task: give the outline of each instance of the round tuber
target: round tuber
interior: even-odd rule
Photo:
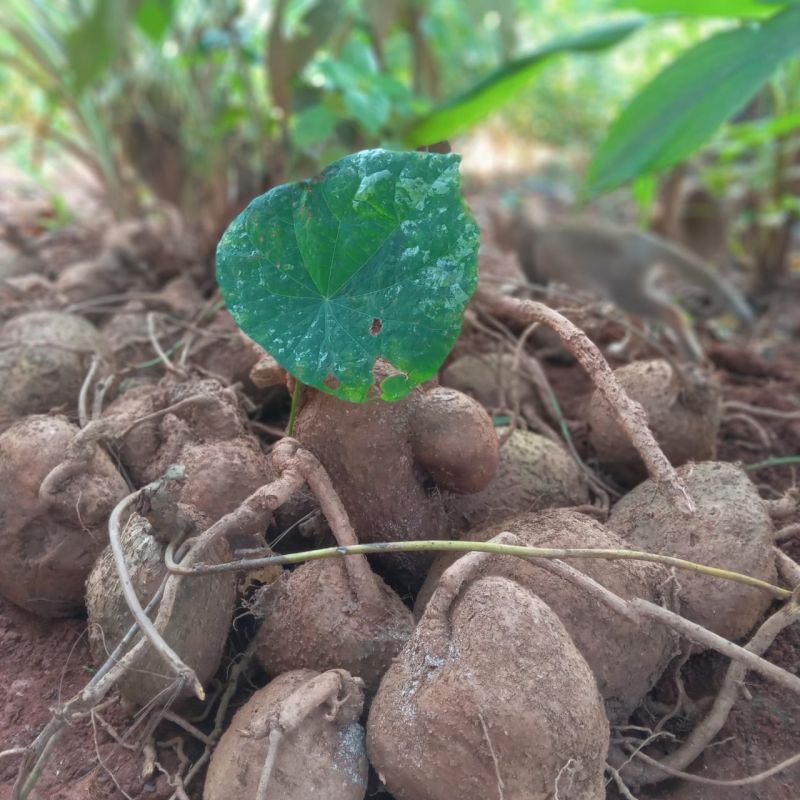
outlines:
[[[505,578],[487,577],[463,586],[454,603],[440,603],[442,588],[437,591],[413,635],[385,676],[372,704],[367,725],[367,749],[371,762],[395,800],[485,800],[498,797],[500,785],[506,798],[594,800],[604,796],[604,768],[609,739],[608,724],[594,678],[558,617],[542,600]]]
[[[44,413],[56,408],[62,408],[71,413],[76,409],[79,392],[92,354],[105,352],[103,338],[91,323],[77,315],[51,311],[37,311],[20,315],[6,322],[0,329],[0,431],[16,418],[31,414]]]
[[[615,370],[614,374],[628,395],[644,407],[651,430],[666,456],[675,467],[689,462],[714,458],[721,413],[721,397],[719,387],[711,376],[700,369],[689,366],[683,368],[683,377],[677,376],[668,361],[660,360],[633,362]],[[644,463],[619,424],[613,410],[596,390],[589,403],[587,419],[590,430],[590,441],[601,463],[620,484],[629,488],[648,477]]]
[[[651,480],[645,481],[622,498],[613,509],[607,524],[631,546],[637,549],[679,557],[706,565],[741,572],[773,583],[776,578],[772,541],[773,526],[767,508],[746,473],[738,465],[722,462],[706,462],[682,466],[676,471],[698,509],[692,514],[682,512],[662,489]],[[684,616],[720,635],[733,640],[743,637],[754,627],[773,600],[771,594],[762,590],[688,571],[681,571],[676,577]]]
[[[359,723],[364,697],[361,682],[343,670],[333,670],[320,674],[311,670],[298,670],[282,674],[254,694],[236,714],[216,747],[209,766],[202,800],[311,800],[363,800],[366,794],[368,766],[364,745],[364,731]]]
[[[486,488],[496,473],[501,458],[498,438],[491,419],[480,404],[458,391],[441,387],[434,387],[418,397],[410,416],[410,441],[416,463],[423,467],[438,485],[443,489],[462,494],[474,493]]]
[[[369,693],[375,691],[383,675],[412,632],[414,625],[413,616],[394,591],[372,572],[365,556],[352,556],[344,560],[324,560],[305,563],[264,589],[260,612],[265,617],[257,635],[258,642],[257,657],[269,674],[276,675],[291,669],[309,668],[320,670],[342,668],[362,679]]]
[[[107,542],[106,522],[111,510],[128,492],[126,484],[105,452],[98,449],[87,466],[60,487],[53,503],[39,498],[39,489],[44,478],[62,461],[66,448],[79,429],[62,416],[36,415],[18,421],[0,435],[0,544],[3,556],[0,560],[0,594],[28,611],[47,617],[60,617],[80,613],[84,605],[84,584],[95,560]]]
[[[592,670],[609,717],[614,723],[624,723],[659,678],[671,657],[672,641],[667,630],[657,625],[644,625],[624,618],[539,563],[509,556],[491,556],[478,571],[480,575],[495,575],[511,579],[541,598],[558,616]],[[537,513],[521,514],[499,525],[474,531],[463,538],[468,541],[488,541],[502,531],[512,532],[524,546],[564,548],[596,548],[627,549],[626,543],[596,520],[572,509],[553,509]],[[624,599],[640,598],[659,602],[659,587],[667,578],[665,571],[656,565],[642,562],[580,559],[570,562],[573,566]],[[418,617],[422,614],[442,575],[460,557],[443,552],[434,561],[425,583],[417,596],[415,612]]]
[[[524,512],[553,507],[580,505],[588,502],[589,496],[586,480],[574,460],[559,445],[544,437],[528,431],[515,430],[502,446],[500,452],[500,465],[493,479],[485,490],[469,495],[444,494],[444,500],[449,514],[458,529],[462,531],[497,522],[507,517]],[[501,436],[505,429],[501,428],[497,430]]]
[[[173,610],[162,636],[185,663],[194,670],[200,682],[205,683],[213,677],[219,665],[231,623],[236,597],[236,573],[228,572],[181,579]],[[86,590],[90,649],[97,665],[103,663],[134,622],[123,595],[111,548],[107,547],[99,557],[87,581]],[[158,589],[167,573],[164,564],[164,547],[151,534],[151,526],[144,518],[134,515],[120,533],[127,567],[141,604],[145,606]],[[152,702],[165,706],[177,699],[171,689],[174,678],[158,653],[149,647],[117,684],[120,694],[128,701],[144,706]],[[203,558],[212,564],[229,558],[227,543],[219,539]]]

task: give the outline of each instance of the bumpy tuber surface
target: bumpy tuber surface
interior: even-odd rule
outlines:
[[[721,392],[713,377],[698,368],[685,367],[685,381],[676,375],[668,362],[662,359],[632,363],[613,371],[620,384],[632,399],[640,403],[645,410],[651,430],[666,456],[675,467],[688,462],[712,459],[715,455],[721,412]],[[587,418],[590,429],[590,440],[600,461],[621,485],[632,486],[647,478],[647,470],[639,455],[617,421],[614,412],[599,392],[595,391],[588,405]]]
[[[685,465],[677,470],[697,508],[694,514],[682,513],[664,492],[649,479],[622,498],[612,511],[608,525],[634,548],[683,558],[706,565],[737,571],[771,582],[775,582],[776,574],[772,549],[772,522],[765,504],[745,472],[736,465],[719,461]],[[773,598],[764,591],[682,570],[677,577],[682,604],[681,613],[693,621],[726,638],[736,640],[748,633],[771,604]]]
[[[414,432],[413,423],[418,405],[430,407],[424,399],[426,391],[442,392],[426,385],[396,404],[376,400],[360,404],[348,403],[317,391],[306,390],[307,398],[297,418],[296,438],[316,456],[332,478],[360,541],[366,542],[428,538],[447,534],[449,525],[440,493],[430,491],[428,474],[415,456],[423,444]],[[449,431],[458,431],[458,439],[471,440],[449,454],[435,447],[428,462],[439,477],[452,476],[462,486],[481,486],[495,460],[496,434],[489,430],[492,421],[477,403],[465,397],[458,404],[458,418],[448,423]],[[429,556],[408,554],[382,558],[380,565],[389,572],[394,586],[415,591],[421,584],[430,561]],[[470,465],[459,464],[460,453],[479,454]]]
[[[121,460],[136,484],[143,484],[156,479],[172,462],[185,465],[187,477],[176,497],[178,501],[195,510],[203,522],[215,521],[232,510],[258,487],[268,482],[272,474],[256,437],[245,428],[245,417],[234,396],[214,380],[193,380],[177,383],[167,377],[159,385],[134,387],[109,405],[106,414],[124,424],[190,399],[196,399],[173,412],[133,427],[118,445]]]
[[[482,800],[498,797],[501,785],[504,797],[543,800],[557,796],[566,800],[597,800],[604,795],[603,773],[608,742],[608,724],[592,673],[554,612],[541,600],[506,578],[488,577],[469,584],[445,613],[432,602],[405,648],[385,676],[371,708],[367,728],[367,747],[370,761],[396,800]]]
[[[194,670],[200,683],[206,683],[217,672],[231,623],[236,597],[236,573],[218,573],[181,580],[172,615],[161,635],[185,663]],[[95,663],[103,663],[125,634],[133,622],[122,592],[112,553],[108,546],[99,557],[87,581],[86,590],[90,647]],[[164,547],[151,535],[152,529],[144,518],[134,515],[121,534],[127,567],[141,604],[145,606],[158,589],[166,575],[164,564]],[[117,688],[125,699],[143,706],[151,702],[167,705],[177,699],[170,687],[174,678],[158,653],[149,647],[120,681]],[[211,547],[206,558],[213,563],[229,557],[226,541],[220,540]]]
[[[363,584],[351,576],[345,562],[338,560],[307,562],[265,589],[263,603],[260,607],[264,620],[257,634],[258,642],[257,657],[271,676],[292,669],[308,668],[320,670],[342,668],[363,680],[369,693],[376,690],[381,678],[412,632],[414,625],[413,616],[394,591],[371,572],[364,556],[353,556],[348,559],[363,564]]]
[[[491,524],[519,513],[553,507],[580,505],[588,502],[589,496],[585,477],[569,454],[557,444],[542,436],[528,431],[515,430],[502,445],[499,468],[489,485],[482,491],[469,495],[444,494],[444,500],[453,525],[462,532],[479,526]],[[506,429],[498,428],[497,432],[501,437]]]
[[[106,522],[109,514],[118,501],[128,493],[126,484],[105,452],[98,449],[88,466],[60,487],[52,503],[39,499],[39,487],[49,472],[61,462],[65,450],[78,429],[62,416],[38,415],[21,419],[0,435],[0,547],[4,556],[0,559],[0,594],[31,612],[49,617],[69,616],[83,610],[84,584],[95,560],[107,542]]]
[[[512,579],[541,598],[558,616],[592,670],[612,722],[624,723],[661,675],[671,656],[672,644],[668,630],[657,625],[644,625],[620,616],[540,564],[512,557],[494,556],[480,568],[480,575],[495,575]],[[625,542],[593,518],[570,509],[555,509],[536,513],[522,514],[495,526],[482,528],[464,537],[468,541],[487,541],[502,531],[512,532],[525,546],[576,548],[580,547],[626,549]],[[624,599],[641,598],[659,603],[659,588],[668,577],[663,569],[653,564],[630,561],[585,560],[573,560],[572,565]],[[443,573],[459,557],[444,553],[437,557],[417,598],[415,612],[418,617],[422,614]]]
[[[90,322],[76,315],[50,311],[36,311],[18,316],[5,323],[0,329],[0,431],[15,419],[30,414],[44,413],[58,407],[72,412],[77,406],[77,399],[92,354],[105,352],[103,337]]]
[[[270,747],[270,734],[276,731],[282,733],[264,800],[363,800],[366,792],[368,767],[364,744],[364,731],[359,722],[364,698],[361,683],[341,670],[321,675],[311,670],[298,670],[283,674],[255,693],[236,714],[220,740],[211,759],[202,800],[256,800],[264,766]],[[326,697],[323,681],[330,681],[331,676],[335,679],[337,692]]]

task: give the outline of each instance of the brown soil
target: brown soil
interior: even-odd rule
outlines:
[[[78,692],[92,676],[92,662],[89,652],[85,621],[77,619],[63,620],[44,620],[21,610],[0,598],[0,720],[0,751],[29,744],[50,718],[52,707]],[[115,780],[133,800],[162,800],[172,793],[163,776],[151,781],[140,778],[142,758],[119,746],[102,727],[87,720],[66,728],[44,772],[31,796],[32,800],[79,800],[121,797],[114,785]],[[7,800],[11,795],[19,761],[17,756],[0,760],[0,800]],[[103,719],[121,732],[130,722],[129,715],[116,704],[101,712]]]
[[[75,694],[90,679],[93,668],[84,619],[44,620],[0,600],[0,751],[28,745],[50,718],[54,706]],[[127,797],[137,800],[167,800],[173,793],[165,775],[142,777],[143,754],[116,743],[104,724],[88,720],[66,727],[34,792],[31,800],[96,800]],[[747,684],[749,696],[741,698],[716,741],[690,770],[705,777],[732,780],[764,770],[800,751],[800,700],[750,673]],[[755,337],[751,343],[731,342],[712,344],[707,349],[725,400],[784,411],[800,410],[800,288],[785,294],[772,338]],[[800,454],[800,420],[776,420],[753,415],[751,422],[729,417],[723,417],[718,443],[718,456],[722,460],[751,464],[767,458]],[[800,795],[800,763],[758,784],[739,787],[717,787],[672,780],[635,793],[638,800],[796,800]],[[582,368],[561,354],[542,361],[580,454],[594,465],[583,414],[593,388]],[[682,673],[690,697],[699,702],[714,695],[727,662],[719,656],[692,657]],[[800,628],[785,631],[765,656],[771,661],[800,676]],[[763,496],[775,498],[797,482],[793,467],[775,467],[751,473]],[[112,729],[124,735],[137,717],[115,698],[99,713]],[[0,759],[0,800],[10,798],[20,757],[13,755]],[[423,503],[390,496],[377,503],[398,509],[397,518],[424,516]],[[660,701],[675,699],[672,673],[669,669],[654,693]],[[691,721],[677,716],[670,729],[679,738],[691,728]],[[360,509],[365,529],[390,530],[371,519],[372,509]],[[792,557],[800,561],[800,537],[781,546]],[[459,352],[470,352],[475,334],[472,330],[459,344]],[[388,797],[373,776],[368,796]],[[34,207],[27,230],[36,234],[39,211]],[[285,421],[265,415],[261,418],[273,431]],[[619,331],[609,324],[598,338],[618,338]],[[202,779],[188,793],[193,800],[201,796]],[[97,248],[100,236],[95,230],[87,249]],[[658,719],[643,716],[636,721],[652,727]],[[324,429],[319,438],[330,446],[330,428]],[[390,454],[386,470],[396,469],[396,454]],[[194,743],[186,741],[187,754],[195,759]],[[176,734],[173,729],[158,732],[161,740]],[[372,475],[363,475],[365,486],[372,486]],[[800,513],[783,523],[800,522]],[[140,743],[139,728],[130,740]],[[248,692],[264,681],[261,674]],[[419,479],[420,496],[428,497]],[[619,797],[612,786],[608,797]]]
[[[732,781],[764,771],[800,752],[800,698],[790,695],[751,673],[746,684],[752,699],[740,699],[711,748],[693,765],[691,772],[705,778]],[[800,764],[797,764],[757,784],[738,787],[718,787],[673,780],[637,793],[638,800],[796,800],[800,795]],[[724,673],[726,662],[721,657],[705,658],[697,657],[683,673],[688,687],[694,685],[694,699],[709,694]],[[800,675],[800,631],[795,626],[782,633],[765,655],[766,659]]]

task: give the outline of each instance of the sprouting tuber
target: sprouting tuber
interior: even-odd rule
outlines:
[[[443,480],[450,488],[460,492],[478,491],[490,482],[499,461],[499,443],[487,413],[478,403],[453,391],[425,385],[397,403],[374,400],[358,404],[345,402],[322,392],[306,389],[306,399],[297,417],[296,438],[318,458],[332,478],[361,542],[419,539],[445,534],[450,527],[440,492],[431,490],[436,480]],[[406,554],[383,558],[378,568],[386,569],[394,585],[404,590],[419,588],[430,560],[429,556]],[[465,441],[453,450],[447,449],[455,439]],[[463,453],[469,453],[469,462],[464,462]]]

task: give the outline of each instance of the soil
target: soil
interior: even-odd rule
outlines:
[[[78,692],[91,677],[93,668],[84,619],[45,620],[0,600],[0,752],[29,744],[51,716],[53,707]],[[124,706],[113,694],[95,719],[67,725],[31,797],[35,800],[96,800],[127,797],[136,800],[167,800],[175,791],[164,771],[142,776],[144,757],[140,750],[114,740],[136,726],[128,741],[140,743],[141,726],[135,709]],[[789,412],[800,410],[800,279],[773,302],[772,319],[777,320],[770,334],[708,344],[707,352],[726,401]],[[747,696],[740,699],[715,742],[690,770],[704,777],[732,780],[763,771],[800,751],[800,700],[751,673],[747,681]],[[767,418],[730,409],[724,414],[718,442],[718,458],[752,464],[768,458],[800,454],[800,421]],[[796,800],[800,795],[800,767],[800,763],[754,785],[717,787],[679,780],[636,791],[637,800]],[[543,367],[558,399],[579,454],[593,465],[585,424],[579,421],[594,387],[579,366],[558,353],[542,358]],[[713,696],[727,662],[719,656],[699,655],[690,658],[682,673],[689,696],[698,703]],[[800,676],[800,628],[786,630],[765,655],[769,660]],[[777,498],[796,483],[795,468],[784,466],[754,470],[752,476],[764,497]],[[19,755],[0,757],[0,800],[11,798]],[[25,209],[24,231],[32,236],[38,235],[44,206],[31,202]],[[675,696],[673,672],[670,668],[652,695],[666,703]],[[265,675],[255,672],[228,711],[229,718],[252,690],[265,683]],[[283,429],[283,409],[257,419],[270,432]],[[179,757],[168,748],[160,748],[159,757],[166,773],[174,773]],[[668,729],[679,738],[691,729],[691,720],[677,716]],[[154,735],[160,742],[175,737],[178,729],[163,722]],[[93,231],[82,239],[84,250],[97,249],[99,223],[96,219]],[[786,554],[800,561],[800,537],[781,544]],[[185,735],[182,746],[191,760],[200,753],[197,742]],[[596,337],[603,342],[620,337],[618,328],[610,324]],[[202,793],[202,774],[187,794],[193,800],[199,800]],[[373,774],[368,795],[388,797],[379,787]],[[472,330],[459,343],[461,351],[474,345]],[[640,713],[640,724],[652,726],[656,720]],[[800,523],[800,512],[780,524]],[[227,659],[219,676],[224,679],[231,660]],[[609,786],[609,799],[621,796]],[[200,726],[207,732],[211,724],[208,719]],[[265,446],[276,437],[264,436]],[[75,252],[63,261],[77,260]]]
[[[699,776],[726,781],[732,781],[762,772],[800,752],[800,698],[791,696],[751,673],[746,683],[751,699],[740,699],[712,746],[692,765],[691,772]],[[718,787],[674,780],[636,794],[640,800],[796,800],[800,793],[800,764],[796,764],[757,784],[735,787]],[[723,675],[728,662],[721,658],[703,656],[692,659],[683,671],[685,683],[697,693],[693,699],[709,696]],[[795,627],[784,631],[765,655],[766,659],[800,675],[800,631]]]
[[[47,620],[33,616],[0,598],[0,720],[0,751],[29,744],[49,719],[54,706],[78,692],[89,680],[93,671],[85,620]],[[89,720],[67,727],[32,795],[32,800],[78,800],[122,797],[113,784],[115,780],[133,800],[160,800],[172,793],[163,775],[153,781],[140,778],[142,757],[118,745],[98,721],[94,726]],[[19,759],[10,757],[0,761],[0,800],[10,798]],[[116,703],[100,713],[103,719],[121,733],[130,724],[131,716]]]

